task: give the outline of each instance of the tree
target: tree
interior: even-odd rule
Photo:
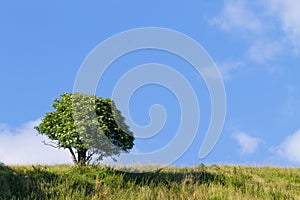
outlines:
[[[115,160],[116,160],[114,156],[118,156],[123,152],[129,152],[133,147],[134,136],[125,123],[125,120],[120,111],[116,107],[112,100],[91,95],[75,93],[64,93],[60,95],[60,99],[55,99],[53,105],[54,111],[46,113],[40,124],[35,128],[39,134],[45,134],[52,142],[44,142],[44,143],[53,147],[68,149],[75,164],[83,165],[89,163],[94,156],[98,161],[103,159],[105,157],[110,157]]]

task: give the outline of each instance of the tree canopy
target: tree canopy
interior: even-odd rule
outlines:
[[[129,129],[125,122],[125,118],[121,114],[112,100],[107,98],[103,98],[93,95],[74,93],[64,93],[59,96],[61,97],[55,99],[53,105],[54,111],[46,113],[39,125],[34,128],[38,131],[38,133],[46,135],[52,141],[44,143],[57,148],[64,148],[69,150],[71,154],[74,163],[82,165],[88,163],[93,157],[99,161],[106,157],[110,157],[115,160],[115,156],[119,155],[123,152],[127,152],[134,147],[134,138],[133,134]]]

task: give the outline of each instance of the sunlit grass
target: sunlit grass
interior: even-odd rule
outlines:
[[[74,167],[67,165],[56,165],[54,166],[0,166],[0,199],[119,199],[200,199],[300,199],[300,169],[292,168],[266,167],[224,166],[208,166],[200,165],[196,167],[185,168],[165,167],[155,171],[149,172],[145,172],[153,169],[157,169],[157,166],[139,166],[127,168],[120,166],[113,168],[98,165],[96,166]]]

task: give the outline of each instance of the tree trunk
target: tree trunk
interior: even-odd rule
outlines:
[[[87,150],[85,149],[79,149],[81,150],[77,150],[77,155],[78,153],[77,159],[78,157],[77,161],[77,164],[81,165],[85,165],[87,160],[86,157]]]
[[[74,164],[77,165],[78,163],[77,159],[76,158],[75,154],[71,147],[68,148],[71,154],[72,158]]]

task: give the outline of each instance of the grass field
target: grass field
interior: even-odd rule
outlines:
[[[66,165],[56,165],[54,166],[0,166],[0,199],[90,199],[124,199],[128,200],[133,199],[240,199],[300,199],[300,169],[290,168],[264,167],[222,166],[208,166],[200,165],[196,167],[187,168],[165,167],[159,170],[151,172],[143,172],[144,169],[152,167],[150,166],[126,168],[126,173],[121,167],[117,168],[113,168],[102,166],[96,166],[74,167]]]

